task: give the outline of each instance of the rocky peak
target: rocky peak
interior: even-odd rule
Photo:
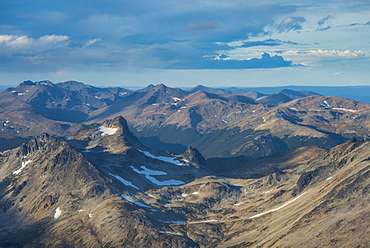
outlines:
[[[122,116],[115,117],[117,118],[107,120],[102,123],[98,124],[96,123],[92,124],[85,129],[81,129],[74,135],[73,139],[88,142],[86,149],[91,149],[99,147],[110,151],[114,153],[119,153],[127,151],[130,147],[134,146],[141,149],[144,147],[137,139],[132,133],[129,129],[127,122]]]
[[[55,87],[55,86],[52,82],[48,80],[43,80],[45,81],[39,81],[34,84],[38,85],[49,86]]]
[[[168,88],[166,85],[162,84],[159,84],[157,85],[152,89],[154,89],[160,91],[166,91],[167,87]]]
[[[27,142],[21,145],[18,149],[17,156],[28,156],[29,154],[33,154],[42,151],[46,149],[56,142],[58,140],[54,137],[53,137],[46,133],[45,133],[33,138]]]
[[[190,146],[183,154],[181,154],[184,158],[192,163],[196,164],[197,165],[206,166],[207,164],[206,160],[205,159],[199,151],[195,148]]]
[[[74,81],[65,81],[67,82],[58,83],[57,86],[61,88],[63,88],[74,91],[86,89],[84,88],[90,88],[91,86],[80,82]]]
[[[351,152],[362,145],[365,141],[362,139],[358,139],[354,137],[344,143],[337,146],[331,150],[327,152],[330,153],[336,154],[342,156],[349,154]]]
[[[29,80],[23,82],[19,85],[22,86],[28,86],[37,85],[35,83]]]

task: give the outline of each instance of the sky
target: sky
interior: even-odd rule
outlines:
[[[26,80],[59,82],[74,80],[97,86],[130,86],[144,87],[149,84],[164,84],[175,87],[195,86],[200,84],[212,87],[234,86],[239,87],[299,85],[343,86],[348,85],[370,85],[370,0],[308,0],[304,1],[292,0],[231,0],[227,1],[211,0],[139,0],[135,1],[117,0],[47,0],[0,0],[0,85],[16,85]]]

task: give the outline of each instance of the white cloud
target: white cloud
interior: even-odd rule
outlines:
[[[0,35],[0,53],[4,54],[8,56],[12,56],[13,54],[24,53],[28,53],[43,52],[65,44],[65,42],[69,40],[69,36],[59,35],[48,35],[42,36],[38,38],[32,38],[25,35],[24,36],[8,35]]]
[[[87,41],[83,47],[84,48],[91,46],[96,43],[101,41],[101,38],[94,38],[96,39],[91,39]]]
[[[336,58],[344,58],[349,59],[353,58],[366,57],[369,55],[366,52],[358,50],[357,51],[345,50],[339,51],[341,50],[323,50],[320,49],[316,50],[312,50],[302,51],[292,50],[283,52],[284,55],[303,56],[307,56],[324,57],[329,58],[327,57]]]

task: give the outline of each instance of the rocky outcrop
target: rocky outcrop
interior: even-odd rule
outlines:
[[[206,160],[205,159],[199,151],[195,148],[190,146],[185,152],[180,155],[184,157],[184,158],[192,163],[193,163],[199,166],[206,166],[207,164]]]

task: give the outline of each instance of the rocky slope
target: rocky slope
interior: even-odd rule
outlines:
[[[144,193],[146,189],[159,188],[170,185],[181,185],[194,179],[195,174],[200,176],[208,171],[200,165],[167,155],[149,150],[139,143],[129,131],[124,118],[116,118],[80,131],[68,142],[54,138],[45,134],[32,139],[18,148],[1,153],[0,182],[0,204],[2,208],[0,215],[1,223],[10,223],[1,227],[0,247],[22,246],[27,247],[106,247],[118,246],[149,247],[198,247],[193,241],[186,237],[169,235],[158,219],[158,215],[164,218],[165,213],[161,212],[158,201]]]
[[[0,247],[202,247],[314,247],[335,246],[367,247],[370,241],[367,234],[370,230],[367,224],[369,197],[368,191],[370,180],[370,142],[353,139],[329,150],[307,147],[262,159],[232,161],[224,160],[206,161],[196,149],[190,147],[181,157],[149,149],[142,145],[128,129],[126,121],[120,117],[79,130],[71,140],[59,140],[46,134],[34,138],[15,149],[0,153],[0,221],[8,225],[1,225]],[[235,162],[239,163],[232,168],[224,168]]]

